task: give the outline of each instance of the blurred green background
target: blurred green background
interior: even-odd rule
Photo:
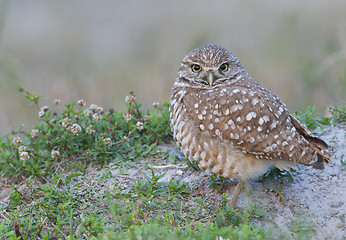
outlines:
[[[290,1],[268,0],[247,1],[205,0],[173,1],[151,0],[144,1],[88,0],[55,1],[39,0],[1,0],[0,8],[0,135],[5,134],[24,123],[29,129],[38,118],[37,110],[17,91],[20,87],[42,96],[41,105],[53,106],[53,99],[58,98],[64,103],[73,100],[84,99],[88,105],[94,103],[107,108],[125,109],[125,97],[129,91],[134,91],[138,99],[146,108],[150,108],[153,102],[163,102],[169,100],[169,93],[176,76],[179,63],[186,53],[198,46],[210,43],[219,44],[230,50],[238,57],[252,77],[273,91],[293,110],[303,110],[308,105],[316,105],[321,112],[320,107],[335,104],[339,105],[346,100],[346,0],[324,0]]]

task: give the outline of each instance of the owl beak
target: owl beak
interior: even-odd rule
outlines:
[[[213,86],[214,79],[214,75],[213,72],[209,72],[208,75],[208,81],[211,87],[212,86]]]

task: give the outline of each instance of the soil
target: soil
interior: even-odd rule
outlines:
[[[346,165],[341,162],[346,162],[346,122],[325,130],[320,136],[330,147],[332,158],[331,163],[326,166],[324,170],[316,170],[308,167],[302,166],[293,174],[294,182],[285,184],[281,190],[282,196],[270,190],[274,186],[278,186],[278,181],[265,182],[254,179],[250,181],[240,195],[237,205],[240,209],[255,204],[265,212],[264,216],[255,220],[254,224],[270,229],[281,239],[290,239],[299,237],[292,227],[298,228],[297,232],[309,234],[312,239],[346,239]],[[95,191],[99,194],[115,185],[119,188],[126,188],[133,184],[135,180],[143,178],[143,173],[150,176],[151,170],[142,166],[146,165],[154,169],[155,174],[166,173],[160,181],[167,181],[174,179],[187,184],[192,190],[194,195],[204,196],[208,198],[209,202],[216,202],[221,201],[221,194],[209,187],[208,180],[211,175],[195,170],[183,163],[173,165],[166,159],[143,159],[130,168],[126,170],[126,176],[115,164],[99,170],[90,167],[85,175],[74,178],[79,182],[82,181],[82,185],[95,185]],[[11,191],[8,180],[3,177],[0,181],[0,207],[8,203],[8,196]],[[111,172],[113,177],[108,178],[101,184],[97,182],[101,173]],[[236,180],[232,181],[225,193],[231,197],[236,185]],[[161,146],[163,150],[169,152],[178,152],[174,144]],[[17,184],[19,190],[25,191],[25,184]],[[196,203],[193,201],[186,201],[187,205]]]
[[[256,220],[256,224],[269,228],[275,233],[289,239],[297,237],[297,235],[292,233],[292,227],[305,228],[313,229],[309,236],[313,239],[346,239],[346,130],[346,122],[337,126],[328,128],[320,136],[330,147],[329,151],[332,156],[330,164],[326,165],[325,170],[318,170],[304,166],[300,166],[298,170],[292,174],[295,182],[284,185],[281,191],[284,198],[284,204],[279,194],[268,190],[268,185],[276,185],[275,181],[270,183],[261,182],[256,179],[249,182],[241,194],[237,203],[238,207],[242,208],[246,206],[255,204],[260,206],[265,212],[264,217]],[[199,181],[209,176],[205,173],[196,171],[191,173],[185,172],[180,169],[165,169],[166,174],[164,180],[169,180],[169,178],[174,178],[180,181],[188,183]],[[205,196],[214,197],[216,201],[221,199],[215,191],[211,191],[206,189]],[[231,197],[236,185],[234,183],[227,191]],[[207,185],[203,180],[200,184]]]

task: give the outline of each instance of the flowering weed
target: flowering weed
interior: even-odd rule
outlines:
[[[8,134],[0,142],[0,175],[7,175],[46,176],[59,166],[63,169],[72,166],[84,166],[89,163],[102,164],[113,159],[132,160],[155,152],[155,145],[172,137],[169,127],[168,103],[161,106],[155,103],[155,109],[144,114],[136,100],[135,96],[132,92],[126,98],[127,111],[123,113],[112,109],[106,110],[94,104],[87,107],[83,99],[62,105],[60,99],[55,99],[54,104],[62,111],[58,112],[52,110],[49,106],[39,107],[39,95],[30,93],[22,89],[26,94],[26,98],[37,107],[40,123],[29,132],[21,131],[13,132],[12,142]],[[76,164],[80,161],[84,164]]]
[[[187,182],[181,181],[189,176],[196,163],[183,158],[191,168],[167,171],[154,168],[149,173],[147,162],[153,160],[147,155],[154,155],[159,164],[175,159],[176,155],[158,155],[157,145],[163,142],[172,140],[169,124],[168,104],[153,103],[153,110],[143,112],[133,93],[125,98],[127,110],[123,112],[103,108],[94,104],[89,105],[83,99],[62,105],[62,101],[55,99],[52,106],[39,107],[39,95],[24,91],[31,104],[36,106],[39,123],[28,131],[19,130],[0,138],[0,177],[13,191],[0,201],[0,239],[274,239],[270,231],[263,227],[254,225],[265,213],[256,205],[247,207],[243,210],[232,209],[227,204],[229,197],[227,193],[220,194],[223,190],[224,179],[211,176],[209,183],[217,192],[204,187],[198,179]],[[321,120],[314,118],[309,108],[303,118],[313,127],[325,123],[337,123],[345,120],[345,108],[334,107],[330,118]],[[274,171],[263,176],[267,179],[279,179],[279,186],[267,189],[277,193],[284,202],[282,186],[287,181],[292,181],[292,175]],[[292,229],[296,234],[304,234],[312,229],[309,225],[294,222]],[[91,165],[86,172],[86,167],[91,164],[106,165],[95,170]]]

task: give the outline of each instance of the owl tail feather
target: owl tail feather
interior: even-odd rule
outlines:
[[[315,151],[315,157],[318,159],[310,165],[314,168],[319,169],[324,169],[324,164],[328,164],[330,161],[331,155],[324,149],[328,149],[328,145],[325,142],[314,135],[301,123],[291,114],[290,115],[292,124],[304,137],[304,138],[310,142],[313,147]]]
[[[331,155],[327,152],[324,150],[317,147],[316,146],[317,161],[312,164],[311,166],[316,169],[324,169],[324,164],[328,164],[330,161]]]

